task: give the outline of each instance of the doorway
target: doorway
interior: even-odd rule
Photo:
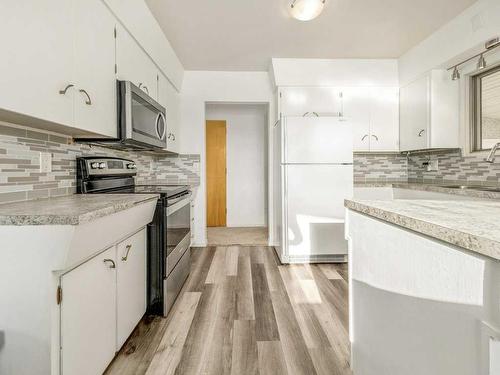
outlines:
[[[226,189],[227,183],[226,178],[227,174],[226,157],[226,140],[227,136],[226,121],[222,120],[206,120],[206,149],[207,171],[207,227],[225,227],[227,223],[227,204]]]
[[[207,205],[207,232],[209,245],[268,245],[268,105],[244,103],[211,103],[206,105],[206,161]]]

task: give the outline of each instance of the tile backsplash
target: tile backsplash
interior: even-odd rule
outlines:
[[[408,178],[408,167],[406,157],[397,153],[372,154],[368,153],[354,153],[354,179],[355,183],[400,182],[407,182]]]
[[[136,179],[138,183],[154,179],[162,179],[169,183],[181,183],[199,185],[200,155],[182,155],[156,156],[135,152],[119,151],[101,147],[72,143],[70,138],[38,130],[1,123],[0,128],[0,203],[72,194],[76,192],[76,158],[80,156],[110,156],[126,158],[136,161],[138,169]],[[40,152],[50,153],[52,157],[52,171],[47,173],[40,172]]]

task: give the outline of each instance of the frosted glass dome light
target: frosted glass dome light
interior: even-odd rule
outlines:
[[[319,16],[323,10],[326,0],[294,0],[291,4],[290,9],[291,15],[295,18],[301,21],[307,21],[312,20]]]

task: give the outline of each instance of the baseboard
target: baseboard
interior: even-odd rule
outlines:
[[[326,254],[324,255],[290,255],[287,257],[288,263],[292,264],[309,263],[347,263],[347,254],[343,255],[339,254]],[[284,262],[284,260],[281,261]]]

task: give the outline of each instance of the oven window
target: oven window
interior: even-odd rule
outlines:
[[[188,199],[185,205],[180,208],[174,212],[167,216],[167,257],[176,247],[185,237],[185,236],[190,234],[190,203]]]
[[[158,134],[159,130],[157,129],[158,111],[150,104],[137,95],[132,92],[132,126],[134,131],[148,137],[155,139],[160,139]]]

